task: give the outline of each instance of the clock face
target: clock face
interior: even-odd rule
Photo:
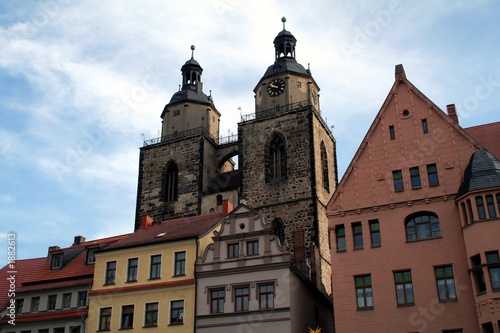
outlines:
[[[282,79],[272,79],[267,86],[267,91],[270,96],[277,96],[284,92],[285,86],[285,81]]]

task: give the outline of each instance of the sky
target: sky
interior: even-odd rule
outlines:
[[[281,17],[287,17],[286,27],[297,39],[296,60],[310,70],[320,89],[321,112],[336,139],[339,176],[343,175],[394,82],[394,65],[403,64],[407,78],[442,110],[449,104],[456,104],[461,126],[466,127],[500,121],[500,2],[495,0],[418,1],[258,0],[143,0],[87,1],[65,0],[21,1],[0,0],[0,266],[7,264],[7,234],[15,234],[17,259],[46,256],[49,245],[70,246],[77,234],[89,240],[132,232],[135,218],[139,149],[145,140],[159,137],[161,126],[160,114],[181,83],[181,67],[191,56],[191,45],[195,45],[194,57],[203,68],[204,93],[211,94],[221,115],[221,135],[236,133],[240,116],[254,112],[254,87],[274,60],[273,39],[283,28]]]

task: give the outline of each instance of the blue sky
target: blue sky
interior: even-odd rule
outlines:
[[[0,0],[0,255],[0,266],[6,263],[6,233],[17,232],[18,259],[45,256],[50,245],[70,246],[76,234],[91,239],[131,232],[134,224],[139,149],[143,140],[158,137],[161,126],[160,114],[181,82],[180,68],[191,56],[190,45],[196,45],[195,58],[203,68],[204,91],[211,94],[221,115],[221,134],[235,133],[240,115],[252,113],[254,106],[253,88],[274,59],[273,39],[282,28],[281,17],[287,16],[286,28],[297,38],[296,59],[310,69],[321,89],[320,100],[322,112],[337,139],[339,174],[343,174],[393,84],[395,64],[403,64],[409,80],[442,109],[455,102],[462,127],[500,121],[500,2],[492,0],[462,1],[371,1],[303,0],[251,1],[247,0],[171,1],[86,1],[66,0],[16,1]]]

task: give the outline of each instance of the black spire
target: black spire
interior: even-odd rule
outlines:
[[[201,77],[203,69],[199,64],[194,58],[194,53],[195,47],[193,44],[191,47],[192,52],[191,59],[186,62],[182,67],[181,70],[183,78],[183,85],[182,90],[187,88],[196,89],[196,85],[201,82]]]

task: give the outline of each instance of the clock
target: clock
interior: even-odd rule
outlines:
[[[270,96],[277,96],[284,92],[285,86],[285,82],[283,79],[279,78],[277,79],[273,79],[272,82],[271,80],[267,86],[267,91]]]

